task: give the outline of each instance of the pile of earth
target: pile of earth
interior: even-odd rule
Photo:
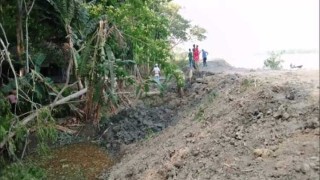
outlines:
[[[171,103],[171,105],[165,105],[165,100],[157,97],[152,98],[148,98],[148,100],[140,101],[134,107],[125,109],[121,111],[117,114],[113,116],[108,119],[102,119],[102,123],[105,121],[101,132],[99,133],[102,134],[103,142],[107,142],[106,146],[109,150],[114,151],[118,151],[121,144],[129,144],[141,140],[145,139],[162,130],[169,126],[169,124],[173,123],[174,110],[177,104]],[[149,102],[156,101],[155,98],[163,102],[156,105],[149,104]]]
[[[223,59],[219,59],[217,58],[212,61],[208,61],[207,63],[208,67],[203,67],[203,70],[206,71],[207,71],[209,68],[211,72],[221,72],[228,71],[236,69],[236,68],[230,65],[227,61]]]
[[[318,72],[310,79],[301,80],[302,73],[277,71],[279,72],[271,72],[243,74],[216,74],[199,78],[192,83],[184,98],[180,99],[171,95],[165,95],[164,101],[151,100],[150,102],[161,105],[152,106],[147,103],[135,109],[141,112],[132,111],[132,113],[119,115],[118,119],[127,119],[125,123],[121,123],[112,127],[108,136],[111,141],[118,140],[123,148],[124,155],[120,162],[104,173],[100,178],[109,179],[149,179],[155,180],[160,179],[218,179],[319,179],[319,88],[319,81]],[[136,132],[135,129],[141,129],[137,132],[149,132],[145,129],[151,129],[157,132],[168,126],[169,127],[145,140],[136,142],[137,138],[131,137],[147,137]],[[132,127],[128,128],[127,123]]]
[[[174,125],[181,119],[179,111],[186,109],[190,109],[197,104],[201,103],[202,95],[204,93],[209,93],[200,88],[204,88],[197,85],[189,86],[185,89],[185,96],[181,99],[176,92],[178,91],[175,85],[171,85],[164,95],[158,95],[148,96],[138,101],[130,108],[125,108],[115,115],[108,118],[104,118],[100,121],[103,125],[99,133],[102,139],[102,141],[109,150],[109,152],[115,155],[119,155],[120,147],[122,145],[127,145],[138,141],[150,139],[152,137],[169,126]],[[195,74],[194,82],[199,77],[215,75],[213,73],[205,72],[196,72]],[[198,85],[202,83],[194,83]]]

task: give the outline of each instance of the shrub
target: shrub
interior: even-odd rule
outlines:
[[[14,180],[18,179],[22,180],[33,179],[46,179],[46,174],[45,170],[30,164],[24,164],[17,162],[18,163],[13,163],[8,166],[0,172],[0,179],[7,180]]]
[[[264,63],[264,67],[269,68],[273,70],[278,70],[282,69],[282,65],[280,65],[284,62],[283,61],[281,58],[282,54],[284,54],[284,51],[279,52],[277,53],[273,51],[271,52],[270,53],[270,57],[265,60]]]

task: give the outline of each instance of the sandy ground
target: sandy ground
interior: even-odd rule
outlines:
[[[131,116],[130,113],[122,116],[131,125],[137,124],[139,126],[141,138],[135,138],[140,134],[130,135],[130,129],[121,124],[111,128],[111,132],[108,136],[109,146],[117,142],[123,155],[120,162],[100,176],[101,179],[156,180],[174,179],[178,180],[233,179],[295,179],[299,180],[310,179],[319,179],[319,71],[307,71],[303,70],[281,71],[235,69],[223,62],[209,62],[209,66],[201,70],[214,73],[199,73],[187,87],[184,98],[179,98],[173,93],[168,93],[161,97],[153,97],[143,103],[145,108],[140,108],[141,113]],[[146,137],[147,126],[152,130]],[[157,121],[158,125],[154,125]]]

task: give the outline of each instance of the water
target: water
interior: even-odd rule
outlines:
[[[108,155],[105,150],[98,146],[94,144],[88,143],[79,143],[77,144],[73,144],[53,149],[49,156],[33,156],[30,160],[34,162],[39,166],[43,168],[47,171],[48,179],[96,179],[96,176],[100,176],[102,172],[111,167],[114,163],[113,158]]]
[[[290,64],[296,65],[303,65],[303,69],[313,69],[318,70],[319,68],[319,53],[299,53],[295,54],[285,54],[281,56],[281,59],[285,61],[282,63],[283,69],[290,69]],[[265,54],[247,55],[237,56],[237,57],[230,55],[231,56],[220,57],[224,59],[233,66],[235,67],[244,68],[263,68],[264,64],[264,60],[271,56],[266,53]],[[217,58],[221,58],[219,57],[214,57],[214,59]]]

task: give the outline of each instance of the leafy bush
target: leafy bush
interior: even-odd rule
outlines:
[[[42,179],[46,179],[46,173],[43,169],[30,164],[14,163],[12,163],[12,164],[8,166],[0,172],[0,179],[5,180],[25,180]]]
[[[11,122],[10,122],[13,117],[13,115],[10,110],[10,106],[6,98],[5,99],[1,92],[0,91],[0,120],[1,118],[0,125],[0,140],[1,142],[7,133],[8,133],[10,125]]]
[[[269,68],[273,70],[278,70],[282,69],[282,65],[280,64],[284,61],[281,58],[282,54],[284,54],[284,51],[282,51],[277,53],[273,51],[271,52],[270,53],[270,57],[265,60],[264,63],[264,67]]]
[[[185,86],[185,77],[183,71],[176,65],[172,63],[164,63],[163,65],[163,69],[165,76],[169,78],[174,77],[176,81],[177,85],[177,87],[181,88]]]

